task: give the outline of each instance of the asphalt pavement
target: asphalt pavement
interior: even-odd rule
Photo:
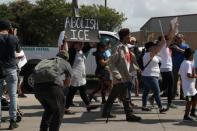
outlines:
[[[175,100],[174,103],[179,107],[176,109],[171,109],[164,114],[160,114],[156,106],[149,112],[145,112],[140,109],[141,104],[141,97],[132,97],[134,103],[139,106],[134,109],[134,113],[142,117],[142,121],[138,122],[129,122],[125,121],[125,116],[122,105],[121,103],[115,103],[112,110],[113,114],[116,114],[117,118],[110,118],[107,124],[105,118],[101,118],[102,105],[97,109],[91,112],[87,112],[85,106],[78,95],[76,95],[74,101],[78,106],[69,108],[77,114],[71,115],[65,115],[61,126],[60,131],[197,131],[197,121],[191,122],[186,122],[182,120],[183,118],[185,103],[183,100]],[[43,109],[39,103],[35,98],[33,94],[28,94],[26,98],[20,98],[18,99],[20,107],[24,113],[22,120],[19,124],[19,127],[14,130],[16,131],[39,131],[39,125],[41,120],[42,112],[43,114]],[[1,124],[0,130],[7,130],[9,123],[10,122],[6,121]],[[8,111],[3,111],[2,113],[5,120],[8,116]],[[162,103],[166,106],[166,100],[162,97]],[[94,104],[100,104],[99,102]]]

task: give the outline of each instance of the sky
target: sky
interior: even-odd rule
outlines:
[[[169,16],[176,15],[193,14],[197,14],[197,0],[107,0],[107,5],[108,7],[116,9],[118,11],[123,13],[128,19],[123,23],[123,27],[129,28],[133,31],[137,31],[152,17]],[[96,4],[100,4],[104,5],[105,1],[106,0],[78,0],[79,5],[83,4],[87,5]],[[0,0],[0,2],[7,2],[12,1],[14,0]],[[70,2],[73,0],[67,0],[66,1]],[[34,0],[28,0],[31,1],[36,1]]]

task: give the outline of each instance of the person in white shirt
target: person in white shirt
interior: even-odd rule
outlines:
[[[145,111],[150,111],[151,109],[147,107],[147,101],[148,95],[150,90],[153,90],[154,94],[154,97],[157,104],[159,108],[160,113],[162,113],[166,111],[166,109],[162,108],[162,106],[160,98],[160,94],[159,79],[160,74],[159,63],[159,59],[157,55],[157,54],[161,49],[164,45],[165,47],[165,43],[166,42],[162,41],[158,43],[160,44],[156,44],[152,42],[149,42],[145,44],[146,52],[143,57],[143,62],[144,68],[142,72],[142,79],[143,87],[142,104],[142,110]]]
[[[165,47],[164,45],[159,54],[159,55],[161,58],[161,65],[160,69],[162,78],[162,85],[161,90],[166,90],[167,92],[167,98],[168,100],[167,109],[172,108],[177,108],[177,106],[172,103],[172,97],[174,81],[173,77],[172,66],[173,68],[172,61],[172,55],[171,57],[172,52],[170,48],[169,47],[170,44],[172,40],[172,38],[169,38],[167,35],[165,38],[166,42]],[[160,36],[158,40],[160,41],[161,37]]]
[[[71,55],[69,52],[69,59],[72,57],[74,58],[74,59],[73,63],[71,63],[73,74],[71,81],[71,86],[69,88],[69,92],[66,97],[65,114],[74,114],[67,109],[71,106],[75,93],[76,95],[77,90],[79,90],[80,94],[81,97],[86,106],[88,112],[89,111],[93,109],[95,109],[99,106],[95,105],[90,105],[90,101],[87,95],[86,90],[86,82],[85,59],[86,59],[85,55],[84,55],[82,50],[84,46],[85,45],[81,42],[75,42],[73,43],[74,49],[73,48],[72,52],[76,52],[72,54],[76,56],[70,56]],[[70,48],[69,50],[71,50]],[[69,61],[70,63],[70,60]]]
[[[194,117],[197,118],[197,114],[196,116],[195,112],[197,100],[197,91],[195,87],[196,81],[197,76],[195,72],[194,61],[194,51],[190,48],[186,49],[185,50],[185,58],[186,58],[182,63],[180,67],[179,74],[181,76],[183,92],[185,97],[186,97],[186,107],[184,116],[183,120],[187,120],[192,121],[193,119],[192,117]],[[192,110],[191,108],[192,106]],[[189,116],[193,116],[191,117]]]

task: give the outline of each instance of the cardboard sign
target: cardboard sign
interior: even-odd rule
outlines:
[[[21,69],[27,62],[27,60],[23,50],[22,50],[18,53],[15,52],[15,56],[17,59],[17,64],[19,69]]]
[[[175,32],[175,35],[177,35],[179,31],[177,26],[178,22],[178,17],[173,18],[171,21],[170,20],[172,30],[176,31]]]
[[[67,41],[78,42],[99,42],[99,32],[98,34],[99,29],[98,24],[98,20],[94,18],[90,18],[74,17],[66,17],[65,24],[65,34],[67,37]]]

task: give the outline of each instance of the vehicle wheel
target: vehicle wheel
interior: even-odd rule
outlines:
[[[24,87],[27,92],[34,92],[34,82],[33,75],[33,71],[32,70],[30,71],[24,75],[24,82],[23,80],[24,84]]]
[[[20,73],[21,73],[22,76],[24,76],[23,80],[24,86],[24,90],[28,92],[34,92],[34,81],[32,75],[32,71],[33,73],[34,67],[42,60],[38,59],[31,59],[33,60],[29,60],[27,64],[22,68]]]

